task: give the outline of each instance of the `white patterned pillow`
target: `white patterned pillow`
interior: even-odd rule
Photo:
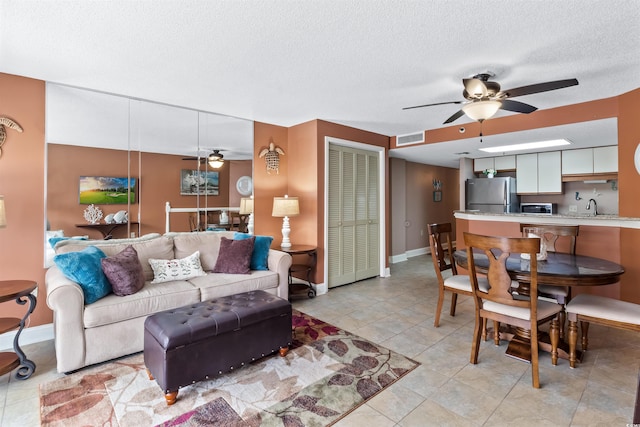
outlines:
[[[173,259],[169,260],[165,259],[156,259],[150,258],[149,261],[154,274],[154,279],[150,283],[160,283],[177,280],[188,280],[188,279],[200,276],[205,276],[206,274],[202,268],[200,261],[200,255],[199,251],[197,251],[191,255],[181,259]]]

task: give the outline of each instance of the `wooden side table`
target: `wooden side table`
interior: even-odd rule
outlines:
[[[280,248],[281,251],[288,253],[293,256],[298,255],[308,255],[309,259],[309,262],[304,264],[298,264],[296,263],[292,264],[289,270],[289,289],[290,293],[292,295],[294,286],[298,285],[302,285],[308,290],[307,294],[309,298],[313,298],[316,296],[316,292],[311,283],[310,279],[317,262],[317,247],[309,245],[293,245],[286,248]],[[293,273],[306,273],[306,278],[307,284],[301,283],[293,283]]]
[[[14,318],[0,318],[0,333],[4,333],[18,328],[13,344],[14,352],[4,352],[0,353],[0,376],[18,367],[16,374],[17,379],[25,380],[31,376],[35,370],[36,366],[33,362],[27,359],[26,356],[19,346],[19,338],[28,317],[34,310],[37,302],[36,298],[31,292],[37,288],[37,282],[26,280],[9,280],[7,281],[0,281],[0,303],[9,301],[14,299],[19,305],[25,305],[28,299],[30,304],[27,312],[22,319]]]

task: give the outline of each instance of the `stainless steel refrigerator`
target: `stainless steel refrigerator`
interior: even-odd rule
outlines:
[[[519,197],[516,193],[516,179],[512,177],[497,177],[493,178],[484,178],[466,179],[466,210],[477,210],[482,212],[499,213],[515,213],[520,211],[520,201]]]

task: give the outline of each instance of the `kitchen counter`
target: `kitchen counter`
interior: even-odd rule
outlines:
[[[509,222],[524,222],[534,224],[551,224],[574,225],[613,227],[640,229],[640,218],[621,217],[617,215],[610,215],[606,214],[594,216],[587,216],[583,214],[571,214],[553,215],[510,213],[491,213],[468,210],[464,211],[455,211],[453,216],[457,219],[480,221]]]

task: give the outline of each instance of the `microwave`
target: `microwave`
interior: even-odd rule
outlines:
[[[531,214],[550,215],[557,214],[557,203],[521,203],[520,208],[520,213]]]

